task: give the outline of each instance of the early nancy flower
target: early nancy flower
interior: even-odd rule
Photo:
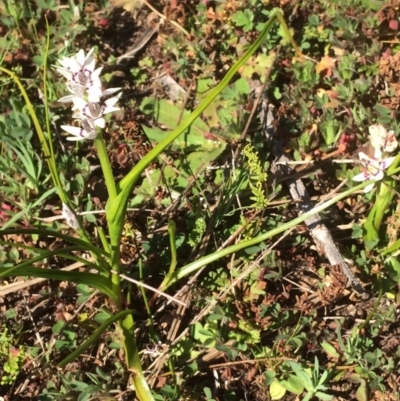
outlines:
[[[392,153],[398,146],[398,142],[394,134],[394,131],[392,130],[387,133],[387,136],[385,144],[383,148],[383,151],[388,153]]]
[[[85,87],[80,84],[71,81],[67,83],[67,88],[71,94],[58,99],[58,102],[65,103],[74,102],[75,98],[83,98],[87,92]],[[122,88],[110,88],[103,91],[101,91],[100,98],[108,96],[115,93],[121,89]],[[90,103],[91,102],[95,103],[99,101],[101,100],[96,101],[92,101],[91,98],[90,93],[88,97]]]
[[[73,83],[71,92],[75,94],[76,85],[81,85],[86,91],[88,95],[89,101],[98,102],[102,94],[100,76],[102,68],[95,69],[95,65],[96,61],[92,55],[94,49],[92,48],[86,56],[82,48],[75,57],[63,57],[59,60],[60,66],[55,67],[62,75],[68,79],[69,83]]]
[[[390,153],[394,151],[397,147],[398,143],[394,134],[392,130],[388,132],[381,124],[374,124],[369,127],[370,138],[371,144],[374,148],[382,151],[386,153]]]
[[[380,124],[374,124],[369,127],[369,131],[370,135],[369,137],[371,144],[375,149],[379,149],[384,147],[386,139],[387,134],[387,130]]]
[[[368,180],[373,180],[377,181],[382,179],[384,176],[384,170],[388,168],[394,161],[395,157],[390,157],[382,160],[382,152],[376,148],[375,154],[373,158],[371,158],[367,155],[361,152],[359,154],[359,158],[363,165],[365,169],[363,172],[353,177],[354,181],[360,182]],[[371,184],[365,187],[364,190],[365,193],[370,191],[374,187],[375,183],[371,183]]]
[[[78,141],[86,139],[95,139],[97,135],[95,125],[93,120],[87,119],[81,119],[81,127],[62,125],[61,128],[65,131],[74,136],[68,137],[66,139],[70,141]]]
[[[87,103],[84,99],[76,97],[73,101],[74,105],[73,110],[77,110],[76,111],[73,116],[74,118],[83,119],[89,119],[93,121],[95,126],[102,128],[106,127],[105,126],[105,121],[103,117],[106,114],[120,110],[119,107],[113,106],[119,101],[120,93],[116,96],[108,99],[103,102],[105,103]]]

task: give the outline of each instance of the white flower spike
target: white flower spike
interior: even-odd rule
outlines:
[[[72,141],[78,141],[86,139],[95,139],[97,135],[96,129],[105,127],[106,122],[104,118],[106,114],[121,110],[115,106],[119,99],[121,93],[102,102],[101,98],[107,97],[118,92],[121,88],[110,88],[103,91],[100,79],[100,73],[102,68],[95,69],[95,60],[92,54],[94,49],[92,49],[86,55],[82,49],[74,57],[62,57],[59,62],[60,66],[54,66],[63,76],[67,78],[67,89],[71,93],[59,99],[59,102],[66,103],[73,103],[72,109],[74,112],[72,117],[80,121],[80,126],[64,125],[60,127],[71,135],[67,140]]]
[[[384,170],[388,168],[394,161],[395,157],[390,157],[382,160],[382,154],[380,150],[376,149],[375,153],[374,158],[371,158],[367,155],[361,152],[359,154],[359,158],[365,168],[365,171],[353,177],[353,180],[359,182],[370,180],[374,180],[376,181],[381,180],[384,176]],[[365,193],[369,192],[374,187],[375,183],[371,183],[371,184],[365,187],[364,190]]]

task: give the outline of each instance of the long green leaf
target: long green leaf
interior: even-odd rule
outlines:
[[[23,229],[10,229],[0,230],[0,235],[16,235],[20,234],[33,235],[37,235],[49,237],[54,237],[62,239],[64,241],[69,242],[75,244],[79,246],[84,250],[89,251],[98,256],[102,256],[109,257],[109,254],[102,249],[95,246],[79,238],[63,234],[58,231],[47,229],[25,228]],[[17,246],[17,244],[14,245]]]
[[[80,250],[80,248],[75,246],[70,246],[72,247],[68,247],[61,249],[63,250],[57,249],[52,251],[48,251],[24,261],[15,266],[7,268],[3,268],[2,275],[0,273],[0,277],[4,277],[14,275],[13,272],[17,270],[23,273],[20,275],[27,275],[22,271],[26,266],[30,266],[43,260],[57,255],[62,252],[70,252]]]
[[[78,357],[89,347],[95,343],[98,339],[111,324],[122,319],[128,315],[134,313],[134,311],[127,309],[116,314],[112,316],[102,323],[86,341],[57,365],[61,368],[64,368],[67,364],[71,362]]]
[[[30,265],[37,262],[53,256],[57,256],[58,258],[62,258],[82,263],[86,268],[90,268],[102,271],[99,265],[91,261],[72,254],[66,253],[66,251],[81,250],[81,247],[70,247],[58,249],[51,251],[47,249],[36,248],[34,247],[22,244],[18,244],[17,248],[26,249],[37,253],[41,256],[35,258],[35,260],[32,258],[21,263],[21,264],[26,265]],[[13,246],[15,247],[15,243],[7,241],[0,241],[0,245]],[[104,273],[108,273],[108,270],[105,270]]]
[[[118,296],[112,292],[110,280],[105,276],[98,274],[74,271],[69,271],[39,268],[30,266],[24,266],[12,270],[11,273],[9,268],[0,268],[0,277],[9,276],[7,277],[24,276],[40,277],[53,280],[73,282],[79,284],[84,284],[97,289],[116,303]]]
[[[362,189],[366,186],[371,183],[371,181],[367,181],[339,194],[328,201],[314,208],[310,211],[286,223],[282,224],[278,227],[269,231],[268,232],[250,240],[244,241],[199,259],[183,267],[172,275],[171,280],[158,289],[164,291],[169,287],[184,277],[217,260],[234,253],[245,248],[256,245],[274,236],[294,227],[314,215],[328,208],[340,200],[345,198],[357,191]]]

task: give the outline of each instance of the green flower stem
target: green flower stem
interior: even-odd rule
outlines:
[[[105,143],[101,130],[94,141],[97,151],[105,181],[108,193],[108,202],[114,202],[118,194],[112,170],[111,164],[105,144]],[[116,272],[111,274],[111,283],[113,292],[119,300],[116,306],[119,311],[121,307],[121,280],[119,274],[121,269],[120,266],[120,247],[113,245],[111,229],[110,231],[111,243],[111,269]],[[107,248],[110,249],[109,245]],[[121,230],[123,225],[122,223]]]
[[[395,195],[394,187],[396,186],[396,182],[392,177],[379,183],[378,186],[375,202],[370,212],[364,225],[366,231],[365,238],[367,248],[371,248],[379,242],[379,230],[381,226],[383,218]],[[388,175],[394,172],[400,164],[400,154],[398,154],[396,158],[388,169]]]
[[[97,151],[105,181],[108,193],[108,201],[113,203],[118,194],[114,178],[112,171],[111,163],[109,158],[102,132],[99,128],[96,139],[94,141]]]
[[[367,219],[364,224],[364,227],[366,231],[364,238],[365,239],[368,250],[379,242],[379,231],[384,215],[393,199],[395,192],[394,194],[393,188],[395,184],[394,180],[388,180],[388,181],[380,183],[377,189],[377,193],[375,201],[373,206],[371,210],[368,215]]]
[[[131,313],[120,322],[120,327],[122,330],[124,341],[125,356],[127,367],[132,373],[132,380],[136,393],[137,398],[141,401],[154,401],[151,391],[143,374],[140,357],[135,339],[134,326],[134,321]]]

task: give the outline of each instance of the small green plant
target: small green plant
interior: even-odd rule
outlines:
[[[319,367],[319,362],[317,357],[315,357],[314,367],[311,371],[311,375],[305,370],[299,364],[295,362],[291,362],[289,363],[291,367],[295,373],[297,377],[302,383],[307,393],[303,399],[303,401],[308,401],[315,397],[319,398],[320,400],[329,401],[334,397],[323,392],[328,389],[327,388],[326,384],[328,380],[329,372],[330,371],[326,370],[321,374]]]
[[[13,337],[7,328],[4,328],[0,333],[0,367],[1,365],[0,372],[2,370],[0,377],[0,385],[9,385],[13,384],[19,374],[27,356],[25,348],[23,346],[16,348],[13,344]]]
[[[265,170],[261,164],[259,157],[251,145],[245,145],[247,146],[243,149],[243,153],[247,159],[249,174],[249,184],[253,194],[252,200],[255,202],[253,206],[257,209],[261,209],[266,207],[268,203],[268,199],[266,197],[264,188],[266,183],[267,178],[267,174]]]
[[[58,390],[57,387],[53,381],[48,381],[46,387],[38,397],[38,401],[54,401],[75,399],[81,401],[88,401],[102,399],[107,397],[111,400],[114,395],[120,393],[120,389],[112,388],[113,379],[115,379],[112,374],[108,374],[98,367],[96,367],[95,373],[73,374],[70,372],[64,375],[59,375],[59,379],[62,383],[61,389]]]
[[[317,357],[315,357],[313,368],[305,367],[298,363],[293,361],[288,362],[288,367],[296,374],[288,374],[287,379],[285,380],[278,380],[275,376],[270,373],[268,375],[269,380],[272,380],[270,386],[270,392],[272,400],[278,400],[284,397],[287,391],[300,396],[305,390],[306,392],[301,401],[311,401],[314,397],[324,401],[329,401],[333,399],[333,396],[325,393],[328,388],[327,385],[330,372],[326,370],[321,373],[319,366],[319,362]]]
[[[200,242],[205,232],[206,228],[206,223],[204,217],[200,217],[195,220],[195,221],[193,229],[190,232],[190,236],[188,240],[188,244],[193,247],[197,246]]]

